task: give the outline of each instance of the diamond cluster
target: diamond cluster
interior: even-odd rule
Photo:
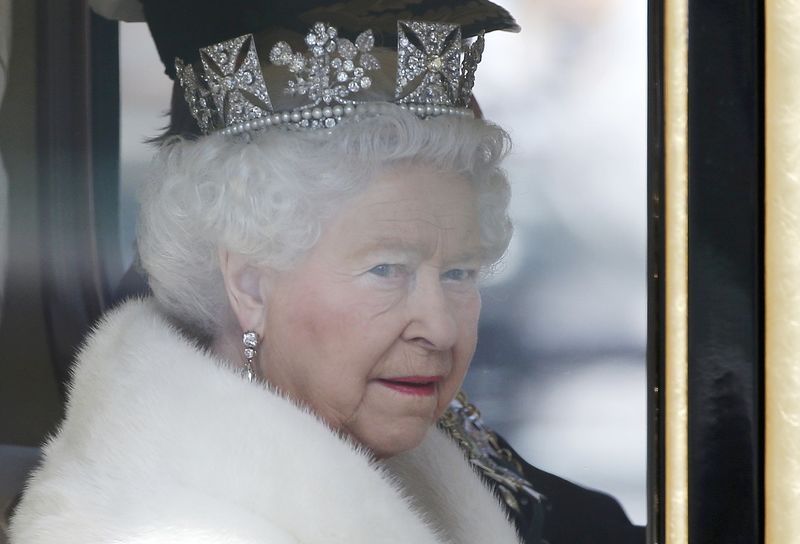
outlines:
[[[458,99],[461,53],[461,31],[458,25],[412,21],[398,21],[398,71],[395,97],[398,102],[405,103],[456,105]]]
[[[247,35],[200,49],[201,60],[207,80],[207,85],[213,97],[216,109],[221,115],[224,126],[235,124],[258,118],[271,111],[272,107],[262,74],[252,35]]]
[[[256,354],[256,348],[258,344],[258,338],[255,332],[251,331],[246,331],[248,332],[243,333],[243,345],[245,346],[244,351],[244,355],[246,359],[250,360],[254,358]]]
[[[192,65],[185,65],[181,59],[176,59],[176,73],[191,111],[203,133],[260,118],[273,110],[262,74],[252,35],[249,34],[200,49],[200,55],[203,71],[202,76],[198,77]]]
[[[305,41],[310,53],[309,57],[295,51],[285,42],[277,42],[270,51],[270,61],[275,65],[287,67],[291,73],[295,74],[295,79],[289,81],[285,93],[292,95],[307,96],[311,102],[309,106],[353,104],[349,96],[372,86],[372,79],[366,72],[380,69],[380,64],[371,52],[374,46],[374,38],[371,30],[367,30],[358,35],[354,42],[346,38],[340,38],[337,31],[334,27],[317,22],[306,36]],[[338,122],[338,117],[326,117],[322,119],[302,119],[299,126],[315,128],[319,126],[332,127]]]
[[[373,52],[375,39],[371,30],[364,31],[352,41],[339,35],[335,27],[317,22],[305,37],[308,52],[295,51],[285,42],[278,42],[271,49],[269,58],[274,65],[284,67],[293,75],[283,92],[308,99],[306,104],[288,111],[274,112],[251,34],[245,35],[200,49],[200,65],[187,65],[176,58],[176,72],[191,111],[204,135],[217,130],[226,135],[246,133],[272,126],[287,126],[291,128],[333,128],[342,118],[355,113],[357,105],[369,103],[358,99],[358,93],[371,87],[373,82],[369,72],[382,69]],[[398,21],[397,74],[394,103],[421,117],[472,114],[468,108],[475,72],[483,50],[483,34],[469,47],[463,48],[459,25],[414,21]]]
[[[206,86],[201,84],[196,75],[192,65],[185,65],[180,58],[176,58],[175,64],[177,79],[184,91],[184,97],[193,116],[196,120],[199,128],[204,134],[208,134],[211,130],[215,128],[212,119],[213,112],[210,106],[213,100],[210,92]]]
[[[472,95],[472,91],[475,82],[474,75],[481,60],[484,49],[485,41],[485,34],[482,30],[473,44],[466,49],[464,59],[462,65],[462,76],[459,94],[463,104],[466,105]]]

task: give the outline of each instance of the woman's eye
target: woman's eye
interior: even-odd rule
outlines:
[[[446,271],[443,275],[443,279],[453,281],[470,281],[476,277],[476,271],[468,269],[453,269]]]
[[[388,278],[400,276],[404,271],[403,265],[393,264],[382,264],[375,266],[369,270],[369,273],[381,277]]]

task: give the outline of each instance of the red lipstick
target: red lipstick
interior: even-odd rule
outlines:
[[[379,379],[378,382],[387,387],[401,393],[416,396],[432,396],[436,391],[436,385],[441,380],[441,376],[406,376],[387,379]]]

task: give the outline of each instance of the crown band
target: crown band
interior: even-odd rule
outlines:
[[[286,42],[277,42],[269,52],[272,65],[284,67],[293,75],[283,90],[285,94],[309,100],[307,104],[289,110],[276,112],[273,108],[252,35],[248,34],[200,49],[200,64],[187,66],[181,59],[175,59],[176,72],[191,112],[203,134],[219,131],[227,136],[278,126],[300,129],[333,128],[340,121],[365,107],[369,108],[381,102],[358,100],[358,93],[373,86],[370,73],[382,68],[373,53],[374,38],[370,30],[364,31],[353,41],[339,37],[335,27],[317,22],[305,37],[308,53],[295,52]],[[460,26],[456,25],[415,21],[398,21],[397,75],[393,103],[423,118],[441,115],[473,115],[468,108],[476,70],[485,45],[482,32],[470,46],[462,46]]]
[[[271,127],[285,126],[289,128],[298,129],[307,128],[300,124],[304,121],[317,120],[323,126],[327,128],[333,128],[342,120],[358,112],[379,113],[381,103],[365,103],[358,105],[338,105],[330,107],[295,110],[281,112],[232,125],[218,131],[221,134],[227,136],[257,131]],[[468,108],[449,107],[427,104],[399,104],[398,106],[422,118],[436,117],[442,115],[453,115],[474,117],[474,112]]]

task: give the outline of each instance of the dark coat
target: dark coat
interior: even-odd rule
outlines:
[[[522,499],[525,503],[520,514],[508,509],[527,544],[540,544],[539,535],[548,544],[644,544],[646,539],[644,527],[632,525],[619,503],[609,495],[585,488],[532,466],[516,453],[503,438],[497,436],[500,446],[509,450],[522,468],[524,478],[530,482],[535,490],[544,495],[543,512],[538,514],[536,506]]]

